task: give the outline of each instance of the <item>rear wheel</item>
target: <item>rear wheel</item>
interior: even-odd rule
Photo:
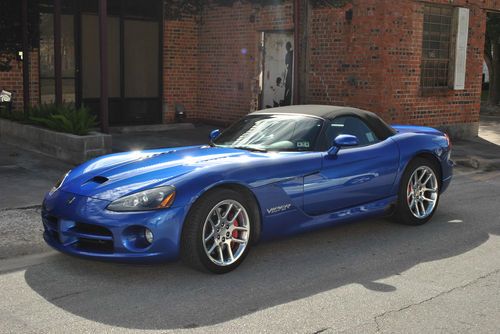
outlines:
[[[420,225],[429,221],[437,208],[439,200],[439,170],[435,163],[423,158],[416,158],[410,163],[401,180],[397,206],[393,218],[396,222],[409,225]]]
[[[200,200],[195,203],[186,220],[183,232],[182,243],[182,257],[185,262],[197,269],[206,270],[220,274],[228,272],[238,267],[247,255],[258,230],[258,213],[252,199],[235,191],[228,189],[217,189],[204,195]]]

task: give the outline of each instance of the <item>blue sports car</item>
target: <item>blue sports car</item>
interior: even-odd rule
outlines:
[[[52,247],[65,253],[90,258],[129,261],[163,261],[181,258],[194,267],[216,273],[230,272],[240,264],[257,241],[290,235],[349,221],[378,216],[390,216],[397,222],[410,225],[419,225],[427,222],[436,211],[440,195],[449,185],[452,175],[449,136],[432,128],[417,126],[390,126],[373,113],[353,108],[305,105],[269,109],[251,113],[222,132],[214,129],[208,145],[160,149],[107,155],[87,162],[67,172],[45,197],[42,212],[45,240]]]

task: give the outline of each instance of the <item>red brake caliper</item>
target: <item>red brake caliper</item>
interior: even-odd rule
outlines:
[[[234,238],[238,238],[239,234],[237,230],[234,230],[232,233],[232,237]],[[239,225],[237,219],[234,222],[234,226],[238,227]]]
[[[238,231],[234,230],[232,233],[232,238],[238,238],[239,234]],[[237,243],[233,241],[231,247],[234,250],[232,251],[236,251],[238,247],[238,245]],[[237,221],[236,219],[234,222],[234,226],[239,226],[238,222]]]

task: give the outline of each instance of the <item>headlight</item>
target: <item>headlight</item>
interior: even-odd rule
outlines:
[[[58,189],[62,186],[66,178],[69,174],[71,171],[71,170],[69,171],[61,177],[59,179],[50,191],[49,194],[51,195]]]
[[[111,211],[141,211],[167,208],[172,205],[175,198],[175,188],[171,186],[164,186],[128,195],[114,201],[106,208]]]

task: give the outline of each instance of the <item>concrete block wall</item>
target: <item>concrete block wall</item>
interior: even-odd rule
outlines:
[[[111,153],[112,147],[112,136],[99,133],[91,133],[85,136],[79,136],[71,134],[57,132],[38,127],[0,119],[0,138],[1,140],[24,149],[42,153],[72,164],[79,164],[95,157]]]

